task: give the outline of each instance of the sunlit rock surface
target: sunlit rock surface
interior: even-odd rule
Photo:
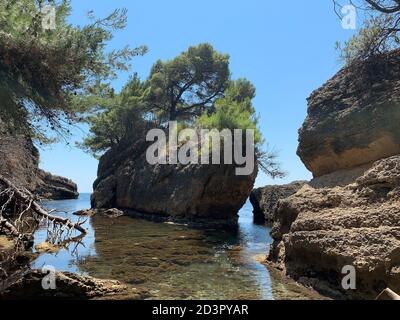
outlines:
[[[130,214],[141,217],[191,221],[199,223],[213,223],[216,227],[225,225],[230,226],[235,225],[237,221],[237,214],[246,201],[253,187],[257,172],[257,166],[250,176],[237,176],[234,165],[150,165],[146,159],[146,151],[150,144],[140,140],[134,143],[130,142],[125,142],[108,152],[101,158],[98,171],[98,178],[94,184],[94,193],[92,197],[92,207],[97,208],[115,208],[128,210]]]

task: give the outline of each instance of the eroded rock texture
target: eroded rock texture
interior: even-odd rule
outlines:
[[[308,182],[305,181],[296,181],[289,184],[283,185],[279,185],[267,186],[262,188],[254,189],[250,196],[250,200],[253,206],[254,220],[257,223],[273,223],[275,219],[274,217],[277,206],[279,200],[287,198],[295,193],[303,186]]]
[[[358,64],[342,70],[320,88],[312,93],[308,100],[308,115],[300,131],[298,154],[308,169],[317,177],[342,169],[346,169],[373,162],[377,160],[395,155],[400,153],[400,51],[395,51],[360,65]]]
[[[400,156],[395,156],[377,162],[351,185],[328,188],[314,188],[308,185],[304,186],[299,192],[280,202],[276,215],[277,219],[272,232],[274,241],[269,254],[269,260],[274,262],[291,276],[296,279],[314,286],[328,294],[339,297],[343,296],[353,298],[375,298],[383,290],[388,287],[400,293]],[[342,287],[342,268],[347,265],[355,266],[357,274],[357,290],[344,291]]]
[[[66,299],[81,300],[100,300],[104,299],[111,300],[141,300],[146,298],[150,295],[143,290],[139,290],[128,285],[123,284],[118,281],[112,280],[106,280],[64,272],[57,272],[53,275],[40,270],[32,270],[5,291],[0,294],[0,300],[38,300],[42,299],[51,300],[62,300]],[[48,291],[43,288],[43,279],[47,276],[48,281],[46,283],[49,287]],[[54,281],[55,288],[50,288],[51,280]]]
[[[345,68],[309,97],[308,116],[300,132],[298,153],[305,164],[313,173],[315,178],[293,195],[279,202],[272,234],[274,242],[270,250],[268,259],[293,278],[318,289],[329,296],[340,298],[360,298],[375,299],[386,287],[400,293],[400,102],[400,51],[394,51],[377,58]],[[341,273],[344,266],[354,266],[356,271],[356,290],[344,290],[342,282],[345,275]]]
[[[40,169],[39,168],[39,153],[37,149],[29,138],[0,134],[0,174],[13,181],[14,184],[26,188],[33,193],[43,198],[55,200],[68,199],[73,199],[78,198],[77,185],[69,179],[53,175]]]
[[[92,208],[117,208],[130,211],[134,216],[148,217],[155,216],[163,218],[177,220],[182,219],[190,221],[210,223],[215,222],[222,225],[231,226],[236,224],[238,212],[244,204],[252,190],[257,173],[256,169],[251,176],[236,176],[234,165],[149,165],[146,159],[146,150],[152,144],[139,140],[134,143],[130,142],[125,142],[108,152],[101,158],[98,171],[98,178],[94,184],[94,193],[92,197]]]

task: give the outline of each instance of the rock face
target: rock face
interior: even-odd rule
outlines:
[[[75,199],[79,196],[76,184],[65,178],[56,176],[39,169],[39,153],[29,138],[21,137],[16,137],[0,134],[0,174],[12,180],[15,184],[25,188],[43,198],[55,200],[68,199]]]
[[[364,64],[350,67],[342,70],[318,90],[312,93],[308,100],[308,116],[300,132],[298,154],[308,169],[317,177],[343,169],[351,168],[395,155],[400,153],[400,51],[395,51]]]
[[[57,200],[72,199],[76,199],[80,196],[77,190],[77,185],[69,179],[51,174],[40,169],[38,169],[38,180],[36,188],[33,189],[33,192],[46,199]]]
[[[142,141],[138,141],[134,143],[125,142],[105,154],[100,160],[98,172],[98,178],[94,184],[94,193],[92,197],[92,208],[117,208],[144,217],[156,216],[165,219],[210,223],[212,221],[228,226],[233,225],[237,222],[237,213],[244,204],[252,189],[257,173],[256,169],[251,176],[235,176],[235,166],[228,165],[149,165],[146,160],[146,150],[152,144]]]
[[[400,156],[395,156],[377,162],[352,184],[342,187],[316,189],[307,185],[294,195],[280,202],[277,212],[277,221],[273,228],[272,234],[275,241],[270,251],[269,260],[274,262],[296,279],[313,285],[329,294],[335,293],[337,297],[341,295],[352,298],[367,298],[374,299],[383,290],[388,287],[398,292],[400,291]],[[341,286],[343,276],[342,269],[346,264],[356,268],[357,289],[346,291]],[[330,292],[326,288],[335,290]]]
[[[314,174],[315,178],[292,196],[279,201],[276,213],[276,220],[272,232],[274,241],[269,253],[268,260],[292,277],[335,298],[375,299],[386,287],[400,293],[400,125],[400,82],[397,78],[400,74],[400,52],[392,52],[381,58],[342,70],[331,80],[320,89],[314,92],[309,100],[309,115],[300,133],[300,144],[298,152],[304,163]],[[342,273],[345,266],[355,267],[356,290],[344,290],[342,282],[347,273]]]
[[[296,181],[290,184],[282,185],[266,186],[266,187],[255,189],[252,192],[250,196],[250,200],[253,206],[254,219],[255,223],[274,223],[274,216],[277,206],[279,200],[284,199],[292,195],[298,191],[302,187],[308,182],[306,181]]]
[[[106,280],[64,272],[56,272],[54,276],[56,287],[54,290],[43,290],[42,283],[44,277],[50,274],[37,270],[33,270],[5,291],[0,294],[0,300],[36,300],[40,299],[61,300],[65,299],[82,300],[137,300],[149,297],[148,293],[142,290],[139,290],[114,280]]]

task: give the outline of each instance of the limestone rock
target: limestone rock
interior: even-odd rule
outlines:
[[[12,180],[14,184],[26,188],[33,193],[43,198],[52,200],[75,199],[78,197],[77,186],[74,182],[62,177],[56,176],[39,169],[39,152],[30,139],[25,137],[0,134],[0,174]]]
[[[79,195],[77,190],[77,186],[74,182],[69,179],[62,177],[54,175],[40,169],[37,172],[38,181],[37,185],[33,192],[37,194],[41,197],[47,199],[56,200],[73,199],[77,199]]]
[[[121,283],[119,281],[98,279],[92,277],[79,275],[66,272],[56,272],[54,275],[56,289],[52,290],[45,290],[42,286],[42,281],[45,276],[49,275],[48,272],[44,272],[39,270],[32,270],[4,292],[0,293],[0,299],[6,300],[10,299],[15,300],[35,300],[42,299],[61,300],[65,299],[82,300],[116,299],[133,300],[144,299],[150,295],[146,292]]]
[[[308,169],[317,177],[343,169],[347,169],[374,162],[400,153],[400,51],[396,50],[383,56],[360,65],[356,64],[343,69],[319,89],[312,93],[308,100],[308,116],[300,130],[298,154]]]
[[[251,176],[236,176],[234,165],[150,165],[146,160],[146,149],[152,144],[139,140],[134,143],[126,142],[107,152],[100,160],[98,172],[98,178],[94,184],[94,193],[92,197],[92,208],[118,208],[136,216],[148,217],[155,216],[163,219],[184,220],[200,222],[218,221],[229,226],[236,224],[237,220],[237,214],[247,199],[253,187],[257,171],[256,169]]]
[[[280,201],[272,234],[274,240],[268,259],[272,261],[289,275],[297,280],[302,279],[303,284],[307,278],[308,283],[329,294],[323,288],[328,287],[336,292],[338,297],[374,299],[381,291],[388,287],[400,292],[400,155],[378,161],[352,184],[330,188],[317,188],[307,185],[288,198]],[[355,266],[356,271],[357,289],[345,291],[340,284],[343,278],[342,268],[347,265]]]
[[[365,62],[357,63],[343,69],[324,85],[310,95],[307,119],[300,130],[298,154],[306,166],[314,175],[314,179],[295,194],[279,202],[276,212],[276,221],[272,231],[273,241],[268,259],[290,276],[302,283],[316,288],[334,298],[374,299],[387,287],[399,293],[400,289],[400,128],[400,51],[396,50]],[[344,266],[353,266],[356,271],[356,290],[346,290],[342,287],[343,271]]]
[[[250,200],[253,206],[254,218],[255,223],[263,223],[265,222],[270,223],[274,222],[274,216],[277,205],[279,200],[286,198],[292,195],[298,191],[302,187],[308,182],[306,181],[296,181],[289,184],[283,185],[279,185],[267,186],[262,188],[254,189],[250,196]]]

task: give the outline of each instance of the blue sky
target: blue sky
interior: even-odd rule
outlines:
[[[336,41],[349,39],[354,31],[342,29],[339,18],[334,14],[332,0],[283,1],[261,0],[208,0],[198,1],[176,0],[112,0],[99,1],[91,0],[72,0],[73,11],[71,22],[78,25],[84,25],[86,21],[86,13],[93,9],[98,16],[103,16],[120,6],[128,9],[129,22],[126,29],[117,33],[109,48],[119,48],[128,44],[132,46],[146,45],[150,48],[147,55],[133,59],[132,72],[120,75],[113,85],[118,91],[128,79],[130,73],[138,72],[143,79],[147,76],[152,64],[158,59],[171,59],[190,46],[209,41],[218,51],[230,54],[233,78],[244,77],[252,81],[258,90],[254,105],[260,117],[260,128],[267,142],[279,152],[279,159],[288,175],[285,179],[273,180],[260,173],[255,185],[280,184],[300,179],[310,179],[311,175],[296,155],[298,132],[306,116],[307,104],[306,99],[310,94],[338,71],[340,67],[334,45]],[[41,167],[53,173],[65,176],[77,182],[80,192],[91,192],[93,182],[96,178],[97,162],[92,157],[73,147],[61,143],[41,151]],[[79,139],[85,134],[80,130],[75,130],[73,139]]]

